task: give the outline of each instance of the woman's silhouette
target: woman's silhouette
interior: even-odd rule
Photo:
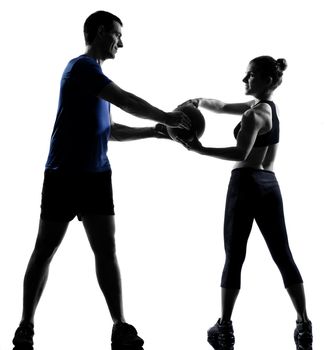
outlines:
[[[256,99],[245,103],[230,104],[214,99],[198,98],[185,102],[219,113],[226,113],[243,115],[241,121],[236,127],[234,133],[237,143],[235,147],[219,148],[211,148],[205,147],[196,139],[189,143],[179,140],[188,148],[201,154],[227,160],[236,161],[231,177],[227,195],[224,226],[224,241],[226,257],[221,283],[222,315],[214,326],[208,330],[208,341],[215,349],[224,350],[234,350],[234,337],[231,317],[234,305],[240,289],[241,269],[245,258],[247,241],[254,221],[255,220],[267,244],[271,254],[281,273],[287,291],[291,298],[297,313],[296,328],[294,334],[295,343],[298,350],[312,350],[312,327],[307,315],[305,297],[302,278],[294,261],[289,247],[284,218],[282,198],[277,180],[273,171],[273,167],[279,141],[279,124],[277,108],[271,98],[274,91],[281,83],[283,72],[287,66],[286,62],[283,58],[276,60],[269,56],[261,56],[252,60],[249,64],[244,79],[246,94],[252,96]]]

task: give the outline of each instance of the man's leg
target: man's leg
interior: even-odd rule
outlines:
[[[21,326],[17,330],[13,341],[15,345],[27,343],[33,345],[32,338],[33,333],[28,330],[33,329],[35,311],[45,286],[48,276],[50,263],[64,236],[68,226],[68,222],[53,222],[40,219],[38,235],[35,246],[27,267],[24,280],[23,305],[23,309],[21,322]]]
[[[115,223],[113,215],[89,215],[82,218],[83,223],[91,246],[95,256],[96,272],[98,281],[107,303],[114,325],[112,335],[112,345],[118,348],[130,347],[131,346],[135,349],[140,349],[144,342],[138,335],[135,328],[124,321],[121,284],[120,272],[116,256],[115,241]]]
[[[87,216],[82,219],[90,244],[95,256],[96,272],[99,285],[104,295],[112,318],[114,322],[124,322],[122,299],[121,283],[120,272],[116,256],[115,241],[115,223],[113,215],[93,215],[91,216]]]
[[[23,307],[22,322],[34,323],[34,314],[47,280],[49,271],[49,265],[65,234],[68,226],[68,222],[63,223],[61,222],[51,222],[40,219],[38,234],[34,250],[29,261],[24,280],[24,290]]]

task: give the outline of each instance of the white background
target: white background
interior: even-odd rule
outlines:
[[[234,102],[246,101],[242,79],[249,60],[263,54],[286,58],[289,66],[274,99],[279,106],[282,132],[279,156],[275,168],[283,194],[290,244],[296,261],[305,281],[308,311],[314,325],[315,350],[326,350],[325,314],[326,218],[326,130],[325,88],[326,82],[326,24],[322,1],[241,0],[163,1],[138,0],[88,1],[19,1],[1,3],[1,99],[0,158],[2,162],[0,188],[0,350],[10,350],[13,333],[20,319],[23,275],[36,238],[43,171],[56,111],[60,77],[68,60],[84,52],[82,26],[88,14],[100,9],[112,12],[122,18],[124,48],[119,51],[115,60],[104,62],[103,72],[118,84],[168,112],[188,98],[203,96]],[[112,167],[116,211],[118,255],[122,273],[126,321],[135,324],[145,341],[145,350],[180,349],[211,349],[206,342],[206,331],[220,316],[219,282],[224,260],[222,229],[225,196],[232,163],[197,155],[170,141],[153,139],[134,142],[108,144]],[[74,220],[51,266],[50,277],[36,315],[35,350],[72,349],[109,349],[111,321],[95,277],[93,257],[81,224]],[[247,258],[243,269],[242,288],[233,316],[237,349],[287,350],[295,348],[292,337],[296,316],[281,279],[256,226],[249,241]],[[232,130],[239,117],[205,113],[207,125],[202,141],[207,146],[230,146],[234,144]],[[136,126],[154,124],[132,117],[113,107],[114,121]]]

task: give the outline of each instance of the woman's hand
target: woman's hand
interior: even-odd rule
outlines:
[[[197,108],[199,107],[200,102],[201,98],[193,98],[195,99],[190,99],[186,101],[179,105],[178,106],[177,108],[183,107],[191,104],[192,105]]]
[[[187,141],[182,139],[178,137],[176,137],[176,141],[180,143],[188,150],[194,151],[198,153],[201,153],[201,151],[203,148],[203,147],[199,140],[195,137],[190,141]]]

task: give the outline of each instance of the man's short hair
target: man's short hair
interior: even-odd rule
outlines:
[[[84,36],[86,45],[91,45],[94,40],[96,36],[99,26],[103,25],[106,30],[110,30],[113,28],[113,24],[114,22],[118,22],[121,26],[123,25],[121,20],[116,16],[108,12],[104,11],[97,11],[89,16],[86,20],[84,24]]]

